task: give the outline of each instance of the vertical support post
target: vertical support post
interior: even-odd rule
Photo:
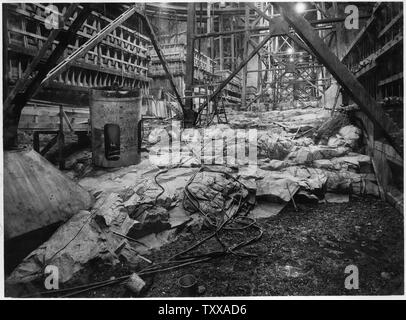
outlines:
[[[63,156],[64,140],[63,121],[64,121],[63,112],[63,107],[62,104],[59,108],[59,123],[58,142],[58,157],[59,167],[62,171],[65,167],[65,161]]]
[[[224,45],[223,37],[221,34],[219,37],[219,56],[220,62],[219,60],[220,70],[224,70],[224,49],[223,51]],[[224,22],[224,18],[222,14],[223,13],[220,13],[219,20],[219,32],[222,32],[224,29],[224,25],[223,27]]]
[[[232,71],[234,69],[236,65],[235,64],[235,35],[233,34],[232,33],[230,38],[231,44],[231,67]],[[234,24],[232,16],[230,19],[230,25],[231,31],[234,31]]]
[[[242,80],[242,85],[241,104],[241,108],[245,110],[246,106],[246,95],[247,75],[247,65],[245,65],[243,69]],[[244,42],[243,55],[243,59],[244,61],[247,57],[248,53],[248,46],[249,38],[250,36],[249,31],[245,31]],[[245,30],[249,30],[249,9],[248,5],[246,5],[245,10]],[[241,109],[238,107],[237,106],[237,110]]]
[[[195,113],[193,110],[193,100],[192,96],[193,92],[194,65],[194,50],[195,20],[195,3],[191,2],[188,5],[187,28],[186,64],[185,77],[185,94],[186,98],[185,100],[184,123],[184,127],[188,128],[193,126],[195,118]]]
[[[213,28],[213,18],[211,14],[211,11],[212,5],[209,1],[207,4],[207,33],[214,31]],[[212,60],[214,56],[213,37],[210,37],[209,40],[208,55]]]
[[[38,131],[34,131],[33,134],[33,147],[34,151],[38,152],[39,154],[40,150],[40,144],[39,133]]]
[[[3,38],[3,100],[1,101],[5,101],[5,100],[8,95],[9,73],[8,47],[8,43],[9,41],[8,37],[7,18],[8,16],[7,11],[7,5],[2,5],[2,26],[3,30],[2,34]],[[3,108],[4,110],[4,105]]]
[[[173,76],[170,71],[167,64],[164,53],[162,51],[152,26],[147,16],[146,15],[141,17],[144,19],[151,42],[166,74],[169,81],[169,83],[172,89],[183,112],[184,112],[184,108],[182,100],[178,90],[175,83]]]
[[[333,24],[334,28],[332,32],[334,32],[336,39],[335,48],[336,46],[336,56],[340,58],[341,53],[339,51],[339,43],[343,43],[344,42],[342,38],[342,24],[340,23],[335,23]],[[338,18],[339,17],[339,13],[338,4],[335,2],[332,3],[334,13],[334,17]],[[334,36],[333,34],[332,37]]]
[[[260,96],[258,100],[257,101],[257,112],[259,112],[260,101],[262,97],[262,63],[259,52],[257,56],[258,67],[257,86],[257,90],[259,90],[259,94]]]
[[[288,3],[277,2],[277,4],[281,10],[283,17],[303,40],[320,62],[323,63],[342,88],[347,92],[350,97],[360,108],[374,123],[378,128],[382,130],[384,136],[396,151],[400,155],[403,157],[403,136],[397,124],[386,114],[382,108],[370,95],[367,91],[357,79],[337,57],[332,53],[330,49],[318,35],[308,21],[296,14],[292,5]]]

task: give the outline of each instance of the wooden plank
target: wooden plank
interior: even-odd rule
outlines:
[[[378,86],[382,86],[398,80],[403,79],[403,72],[400,72],[385,79],[378,82]]]
[[[40,102],[35,102],[35,104],[31,103],[31,105],[24,108],[21,114],[19,125],[19,130],[53,131],[57,131],[59,127],[59,107],[50,103]],[[84,131],[89,131],[89,121],[90,113],[89,108],[73,107],[70,105],[63,105],[64,113],[63,117],[68,126],[68,127],[71,132]]]
[[[47,144],[43,149],[44,150],[41,150],[40,154],[43,156],[55,145],[58,140],[58,134],[56,134]]]
[[[403,143],[401,133],[396,124],[385,114],[383,110],[360,83],[352,73],[339,60],[330,50],[328,47],[313,29],[309,22],[294,12],[294,8],[289,3],[278,3],[278,6],[282,9],[282,13],[287,22],[291,25],[309,47],[320,62],[324,64],[337,81],[353,100],[382,131],[385,137],[398,153],[403,156]]]
[[[59,111],[57,107],[49,105],[50,106],[43,106],[37,107],[29,106],[25,107],[22,113],[22,115],[31,116],[57,116]],[[64,108],[64,112],[70,117],[88,118],[89,116],[89,109],[79,108],[74,109]]]

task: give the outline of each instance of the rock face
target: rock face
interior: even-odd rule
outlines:
[[[277,171],[289,166],[289,164],[287,161],[275,160],[271,160],[267,163],[265,163],[260,166],[260,169],[265,170]]]
[[[15,269],[7,280],[8,284],[27,282],[42,277],[45,265],[54,265],[58,267],[60,284],[68,281],[80,270],[93,260],[97,259],[117,261],[122,258],[131,263],[135,264],[140,261],[136,253],[158,247],[174,238],[173,233],[180,227],[191,220],[190,215],[176,207],[173,201],[178,200],[186,183],[193,172],[189,169],[176,169],[163,173],[156,177],[157,171],[149,170],[145,176],[138,174],[138,179],[134,180],[135,172],[134,168],[127,169],[127,173],[123,174],[123,170],[116,170],[116,177],[110,173],[106,175],[106,179],[97,185],[92,184],[91,189],[96,196],[96,202],[91,211],[81,211],[76,214],[56,231],[51,238],[25,258],[21,264]],[[125,237],[136,238],[146,243],[147,247],[134,249],[129,241],[124,241]],[[165,189],[164,193],[155,185],[154,176]]]
[[[308,164],[314,161],[324,159],[331,159],[336,157],[340,157],[346,155],[350,150],[344,147],[339,147],[335,148],[326,146],[316,145],[318,146],[296,147],[287,157],[287,159],[297,164]]]
[[[283,137],[279,134],[266,134],[260,136],[258,140],[258,146],[260,153],[260,155],[264,155],[273,160],[282,160],[288,155],[292,148],[293,144],[291,140]]]
[[[249,193],[247,188],[229,175],[220,172],[200,171],[195,176],[193,180],[187,187],[185,191],[185,200],[184,205],[185,209],[191,212],[200,212],[207,216],[210,220],[219,222],[223,220],[227,211],[241,200],[242,201],[248,197]],[[226,171],[226,168],[222,168]]]
[[[4,152],[4,220],[5,224],[4,235],[6,240],[47,226],[57,222],[66,221],[80,210],[86,210],[91,207],[93,200],[89,193],[65,175],[39,154],[33,150],[29,149]]]
[[[358,128],[352,125],[347,126],[343,127],[342,127],[339,132],[339,133],[342,137],[347,145],[351,147],[355,147],[358,142],[359,139],[361,134],[361,130]]]
[[[157,206],[159,207],[153,207],[144,211],[137,219],[139,223],[134,224],[126,234],[132,238],[137,239],[149,234],[154,233],[158,233],[171,227],[169,220],[169,215],[168,211],[164,208]]]
[[[80,184],[97,198],[91,212],[80,210],[46,242],[24,259],[9,278],[7,282],[21,282],[42,277],[45,264],[51,264],[59,267],[61,284],[65,282],[94,259],[122,259],[134,265],[139,263],[141,254],[146,254],[149,250],[158,248],[174,239],[181,228],[187,228],[193,224],[201,226],[204,216],[217,226],[229,216],[236,213],[232,210],[241,202],[257,205],[250,216],[261,218],[277,214],[292,198],[318,202],[328,193],[326,200],[332,202],[348,201],[348,193],[380,195],[372,169],[370,157],[350,151],[358,144],[360,132],[356,127],[346,126],[334,132],[335,137],[330,137],[331,145],[317,145],[309,138],[297,138],[297,134],[325,119],[325,115],[314,110],[289,110],[266,113],[263,119],[251,114],[248,123],[276,127],[275,131],[262,130],[258,137],[259,165],[248,162],[231,164],[223,159],[225,146],[229,144],[224,132],[231,128],[225,125],[213,126],[201,140],[197,139],[199,128],[183,132],[170,132],[172,138],[182,135],[189,142],[197,147],[213,139],[224,138],[224,144],[215,145],[199,159],[191,157],[189,150],[174,162],[190,167],[168,168],[173,155],[168,149],[161,149],[166,157],[160,158],[159,164],[146,161],[138,165],[98,174],[80,180]],[[149,142],[158,148],[162,133],[157,129],[149,136]],[[200,159],[210,164],[217,163],[223,166],[193,168],[189,166],[201,164]],[[184,163],[185,158],[195,160]]]
[[[299,189],[299,184],[296,179],[288,174],[274,173],[268,173],[261,179],[257,181],[257,191],[256,196],[267,200],[271,202],[286,202],[290,201],[293,196]]]
[[[74,274],[85,266],[91,260],[97,258],[105,258],[109,256],[109,245],[99,226],[92,220],[92,214],[87,211],[81,211],[75,215],[55,232],[48,241],[47,241],[25,258],[21,264],[14,270],[7,280],[8,283],[27,282],[39,278],[43,276],[43,268],[48,265],[53,265],[57,267],[59,271],[59,282],[63,283],[71,279]]]

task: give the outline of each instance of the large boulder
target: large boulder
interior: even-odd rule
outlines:
[[[270,172],[265,174],[263,178],[257,181],[257,191],[256,196],[271,202],[286,202],[290,201],[293,196],[299,189],[299,183],[295,178],[288,174]]]
[[[349,151],[347,148],[343,147],[334,148],[326,146],[318,145],[317,146],[297,147],[288,155],[286,159],[291,161],[297,164],[309,164],[315,160],[326,159],[331,159],[335,157],[339,157],[344,155],[348,153]]]
[[[267,157],[272,160],[283,160],[289,153],[294,145],[292,141],[278,134],[269,133],[265,135],[261,135],[258,139],[259,154]]]
[[[349,126],[342,127],[339,132],[340,136],[341,135],[348,146],[352,147],[352,148],[356,146],[361,135],[361,130],[358,128],[352,125],[347,125]]]
[[[93,199],[87,191],[69,178],[43,157],[32,149],[21,149],[23,150],[7,151],[4,152],[4,236],[6,240],[43,228],[56,223],[66,221],[80,210],[87,210],[93,205]]]
[[[259,168],[263,170],[278,171],[289,166],[290,164],[289,162],[285,161],[278,160],[274,159],[275,160],[270,160],[269,162],[261,164]]]
[[[89,261],[98,258],[104,259],[113,257],[112,252],[115,250],[109,244],[106,237],[99,226],[92,218],[92,213],[88,211],[80,211],[54,233],[51,238],[30,254],[20,263],[7,279],[7,284],[12,284],[22,282],[29,282],[44,276],[44,268],[48,265],[52,265],[57,267],[59,272],[59,282],[64,283],[72,278],[74,274],[86,266]]]
[[[187,186],[185,193],[185,198],[184,205],[185,209],[191,212],[198,212],[203,213],[212,221],[222,221],[225,217],[225,212],[238,201],[248,197],[249,193],[248,189],[230,174],[227,174],[231,171],[224,167],[217,167],[216,172],[208,171],[201,171],[197,173],[192,181]]]
[[[149,234],[154,233],[158,233],[171,227],[169,220],[169,215],[168,211],[164,208],[157,206],[152,206],[154,207],[145,210],[141,215],[137,217],[138,223],[133,224],[129,231],[128,229],[127,236],[128,236],[134,239],[137,239]]]

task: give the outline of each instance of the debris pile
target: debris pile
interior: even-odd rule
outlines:
[[[131,265],[137,270],[141,264],[149,263],[142,272],[117,279],[107,284],[125,281],[124,285],[137,295],[145,285],[140,280],[143,275],[177,268],[189,263],[198,263],[225,254],[248,254],[237,250],[261,238],[262,231],[254,219],[272,216],[280,212],[290,201],[295,207],[298,202],[344,202],[349,200],[348,194],[380,196],[380,191],[374,174],[371,157],[356,152],[361,134],[359,129],[349,123],[341,116],[330,121],[328,126],[319,124],[325,117],[324,110],[308,108],[300,110],[270,111],[257,118],[250,117],[238,123],[249,123],[256,120],[258,129],[253,136],[230,135],[233,125],[214,125],[207,129],[190,129],[180,130],[172,126],[170,131],[154,128],[146,139],[150,146],[150,154],[160,155],[133,166],[107,171],[94,170],[79,180],[79,184],[96,198],[96,203],[90,211],[80,211],[55,232],[50,239],[24,259],[7,280],[8,284],[26,282],[43,277],[44,265],[51,264],[59,268],[61,284],[68,283],[76,273],[96,260],[107,261],[114,265],[121,261]],[[175,239],[183,230],[189,230],[195,226],[199,229],[204,226],[214,231],[209,237],[199,241],[167,261],[156,263],[147,258],[151,251]],[[258,231],[254,237],[237,244],[225,244],[221,237],[223,231],[253,228]],[[198,255],[199,258],[186,255],[200,246],[209,239],[216,239],[223,249]],[[257,152],[257,162],[253,163],[249,158],[235,159],[228,152],[233,143],[245,151],[254,148]],[[320,136],[321,132],[329,132],[329,136]],[[307,134],[309,127],[314,134]]]

